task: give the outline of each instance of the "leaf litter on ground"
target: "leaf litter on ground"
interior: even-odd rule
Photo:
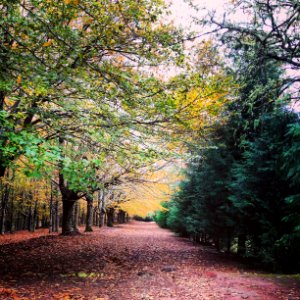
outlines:
[[[240,263],[223,254],[215,252],[212,248],[195,245],[187,239],[177,237],[170,231],[158,228],[155,223],[144,223],[135,221],[125,225],[119,225],[113,228],[95,228],[95,232],[73,237],[65,237],[53,234],[45,236],[46,230],[38,230],[33,234],[23,232],[15,235],[0,237],[0,299],[44,299],[135,300],[147,299],[174,300],[206,299],[219,300],[251,299],[272,300],[283,299],[296,300],[300,299],[300,282],[298,276],[272,276],[250,270]]]

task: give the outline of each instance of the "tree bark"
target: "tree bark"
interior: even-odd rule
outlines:
[[[120,224],[124,224],[126,222],[125,219],[126,213],[122,210],[121,209],[118,213],[118,223]]]
[[[79,233],[78,227],[77,229],[77,225],[79,224],[79,215],[80,211],[79,210],[79,205],[78,201],[76,201],[74,206],[73,215],[73,222],[75,230],[77,230]]]
[[[99,215],[99,227],[103,227],[105,223],[105,194],[104,190],[101,190],[99,193],[98,199]]]
[[[1,166],[1,161],[0,164],[0,178],[3,177],[4,177],[6,169],[6,167],[2,165]]]
[[[55,209],[55,224],[54,228],[55,232],[59,232],[60,219],[59,216],[59,202],[60,201],[56,200]]]
[[[28,215],[27,222],[27,230],[30,232],[31,231],[32,223],[31,224],[32,220],[32,213],[33,215],[32,208],[32,203],[30,203],[30,207],[28,209],[27,217]]]
[[[4,159],[3,156],[1,160],[0,158],[0,178],[4,177],[5,176],[6,166],[4,166]],[[0,89],[0,110],[3,110],[4,106],[5,95],[4,91],[1,91]],[[3,141],[2,136],[3,132],[5,132],[5,128],[3,127],[1,128],[0,129],[0,137],[2,141],[1,142],[2,145],[5,144],[5,141]]]
[[[113,227],[114,221],[114,210],[115,212],[114,208],[109,208],[107,212],[107,226],[109,227]]]
[[[105,216],[106,214],[104,209],[100,211],[99,222],[99,227],[103,227],[105,224]]]
[[[5,187],[3,190],[2,194],[1,213],[0,230],[0,234],[4,234],[5,232],[6,214],[8,198],[7,188]]]
[[[93,224],[93,197],[92,195],[88,195],[86,196],[87,206],[86,223],[85,233],[86,232],[92,232],[93,230],[92,226]]]
[[[10,221],[10,233],[13,233],[15,230],[14,214],[14,193],[11,198],[11,204],[10,208],[11,212]]]
[[[75,235],[79,234],[79,230],[78,230],[76,225],[78,225],[74,221],[75,217],[77,221],[78,216],[74,216],[74,207],[76,203],[79,198],[77,193],[69,189],[67,183],[64,179],[64,175],[60,172],[59,173],[59,188],[61,193],[62,199],[63,208],[62,225],[62,235]],[[62,142],[61,139],[60,142]]]
[[[36,199],[34,206],[32,217],[32,226],[31,231],[34,232],[35,232],[37,224],[37,201]]]
[[[49,233],[53,232],[54,230],[54,215],[53,198],[53,186],[51,181],[50,183],[50,196],[49,213],[50,213],[49,216]]]
[[[63,202],[63,209],[62,228],[62,235],[75,235],[79,234],[79,232],[74,223],[74,205],[75,207],[76,200],[73,200],[63,199],[62,204]]]

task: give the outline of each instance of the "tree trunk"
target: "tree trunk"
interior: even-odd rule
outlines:
[[[60,170],[58,174],[59,180],[59,187],[62,198],[63,209],[62,224],[62,235],[74,235],[79,234],[79,231],[76,226],[77,225],[74,221],[74,217],[75,217],[77,221],[77,215],[74,216],[74,206],[79,198],[81,197],[78,197],[78,193],[70,189],[68,185],[68,182],[65,180],[64,175],[61,171],[63,168],[63,164],[61,161],[60,166]],[[59,142],[62,146],[64,145],[64,141],[62,137],[59,137]]]
[[[92,227],[93,223],[93,196],[89,195],[86,196],[87,206],[86,223],[85,233],[86,232],[91,232],[93,231]]]
[[[5,167],[0,164],[0,178],[4,177],[6,169],[6,167]]]
[[[120,210],[118,213],[118,217],[117,217],[119,225],[120,224],[124,224],[126,222],[125,219],[126,214],[125,213],[123,210]]]
[[[232,230],[228,229],[227,234],[227,244],[226,242],[227,246],[227,253],[230,253],[231,249],[231,245],[232,239],[231,231]]]
[[[246,251],[246,235],[244,234],[240,234],[238,237],[238,255],[242,255],[241,256],[245,255]]]
[[[33,232],[35,231],[35,206],[31,205],[33,204],[31,202],[28,212],[28,231]],[[32,196],[30,198],[32,201]]]
[[[51,232],[55,232],[56,230],[56,221],[57,217],[56,214],[56,210],[54,206],[54,202],[52,205],[52,209],[51,212],[52,210],[51,221],[52,225],[51,226]]]
[[[1,210],[1,214],[0,229],[0,234],[4,234],[5,233],[5,229],[6,213],[6,205],[4,201],[2,201]]]
[[[35,202],[33,213],[32,229],[32,232],[35,232],[37,225],[37,219],[38,215],[37,208],[37,199]]]
[[[59,232],[59,225],[60,221],[59,214],[59,202],[60,201],[56,200],[55,209],[55,223],[54,230],[55,232]]]
[[[115,212],[114,208],[109,208],[107,212],[107,226],[109,227],[113,227],[114,219],[114,210]]]
[[[52,182],[50,182],[50,196],[49,213],[50,213],[49,216],[49,233],[53,232],[54,230],[54,215],[53,198],[53,191]]]
[[[99,193],[98,203],[99,213],[99,227],[103,227],[105,223],[105,194],[104,190],[101,190]]]
[[[107,227],[107,212],[105,212],[104,217],[104,223]]]
[[[105,210],[101,210],[100,212],[99,221],[99,227],[103,227],[105,224],[105,217],[106,215]]]
[[[79,231],[77,227],[79,218],[79,213],[80,213],[79,209],[79,205],[78,201],[76,201],[74,206],[73,215],[73,220],[74,228],[78,231]]]
[[[79,234],[79,232],[74,223],[74,208],[76,201],[77,200],[73,200],[63,199],[62,204],[63,202],[63,210],[62,229],[62,235],[75,235]]]
[[[99,227],[99,218],[98,207],[96,210],[94,207],[93,212],[93,225]]]
[[[30,207],[28,209],[27,217],[28,215],[27,222],[27,230],[30,231],[31,231],[31,229],[32,223],[31,225],[32,219],[32,203],[30,203]]]
[[[16,195],[12,195],[11,200],[11,204],[10,208],[11,212],[10,221],[11,219],[10,226],[10,233],[13,233],[15,230],[14,214],[14,196]]]
[[[6,184],[2,184],[2,181],[1,183],[2,196],[1,203],[1,212],[0,229],[0,234],[4,234],[5,232],[6,217],[7,211],[7,207],[9,199],[9,191],[10,193],[9,186]]]

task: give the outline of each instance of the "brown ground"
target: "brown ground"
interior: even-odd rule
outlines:
[[[205,299],[222,300],[249,299],[263,300],[280,299],[293,300],[300,299],[300,283],[298,279],[285,276],[268,276],[245,271],[244,267],[221,254],[216,253],[212,249],[194,245],[186,239],[175,237],[171,232],[159,228],[153,223],[133,222],[129,224],[112,228],[96,229],[95,232],[73,237],[63,237],[55,235],[42,236],[46,231],[39,231],[33,236],[24,232],[0,237],[0,299],[43,299],[140,300],[184,300]]]

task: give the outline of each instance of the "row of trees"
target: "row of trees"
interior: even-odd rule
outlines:
[[[164,124],[174,112],[175,107],[163,89],[164,84],[140,69],[150,65],[156,66],[168,60],[173,62],[180,58],[181,48],[179,41],[182,34],[169,25],[160,23],[158,19],[166,8],[162,1],[125,2],[89,1],[2,1],[0,5],[0,61],[0,162],[2,223],[5,224],[5,215],[12,215],[13,208],[8,208],[17,194],[13,187],[12,174],[20,171],[30,178],[28,183],[37,180],[47,189],[49,182],[59,191],[62,202],[62,231],[64,235],[75,234],[77,230],[72,220],[76,203],[80,199],[85,198],[88,204],[88,212],[95,193],[117,184],[129,174],[133,174],[150,163],[160,152],[159,148],[153,150],[149,142],[143,141],[150,135],[157,136],[158,129],[156,125]],[[27,194],[18,194],[25,202],[33,197],[35,191],[33,187]],[[46,198],[51,201],[52,194],[48,191]]]
[[[28,230],[32,232],[39,228],[48,228],[50,232],[58,232],[63,223],[62,212],[61,195],[58,189],[53,183],[45,182],[38,180],[29,180],[20,173],[15,178],[11,178],[6,186],[2,189],[1,200],[0,230],[1,234],[8,232],[12,233],[19,230]],[[115,223],[125,223],[128,219],[128,214],[119,207],[120,198],[112,190],[104,192],[102,189],[92,197],[77,201],[74,208],[72,219],[75,228],[80,225],[85,225],[85,231],[92,231],[92,226],[102,227],[103,225],[111,226]]]
[[[203,124],[202,116],[208,106],[212,108],[208,114],[216,114],[225,96],[229,81],[224,73],[210,73],[206,67],[200,75],[188,61],[190,72],[183,65],[184,60],[183,41],[190,38],[161,18],[167,14],[167,7],[162,0],[128,1],[89,1],[7,0],[0,3],[0,150],[1,212],[3,216],[8,212],[7,190],[13,190],[11,176],[20,171],[28,177],[28,181],[37,180],[47,189],[50,183],[58,190],[62,201],[62,234],[67,235],[75,234],[77,230],[72,220],[77,200],[85,198],[90,208],[96,193],[128,181],[139,181],[139,174],[150,168],[156,160],[177,158],[182,151],[182,141]],[[161,80],[159,74],[151,74],[152,68],[165,69],[167,65],[182,65],[183,74],[169,80]],[[199,64],[211,65],[207,58],[212,57],[210,43],[203,43],[199,50]]]
[[[156,220],[162,226],[168,227],[183,235],[191,235],[196,242],[213,243],[217,249],[236,252],[240,255],[255,258],[273,270],[300,271],[299,249],[300,245],[300,129],[299,114],[292,108],[300,93],[294,86],[299,79],[296,72],[285,74],[282,69],[288,67],[299,71],[299,37],[296,32],[299,28],[300,7],[297,1],[239,1],[237,8],[250,13],[253,18],[249,24],[233,24],[226,20],[218,21],[212,15],[210,22],[221,30],[221,40],[229,47],[228,52],[231,62],[230,72],[234,74],[238,88],[230,103],[224,107],[223,113],[206,128],[206,142],[198,141],[198,146],[190,148],[191,158],[186,171],[186,180],[180,184],[180,188],[171,201],[164,204],[166,210],[157,213]]]

